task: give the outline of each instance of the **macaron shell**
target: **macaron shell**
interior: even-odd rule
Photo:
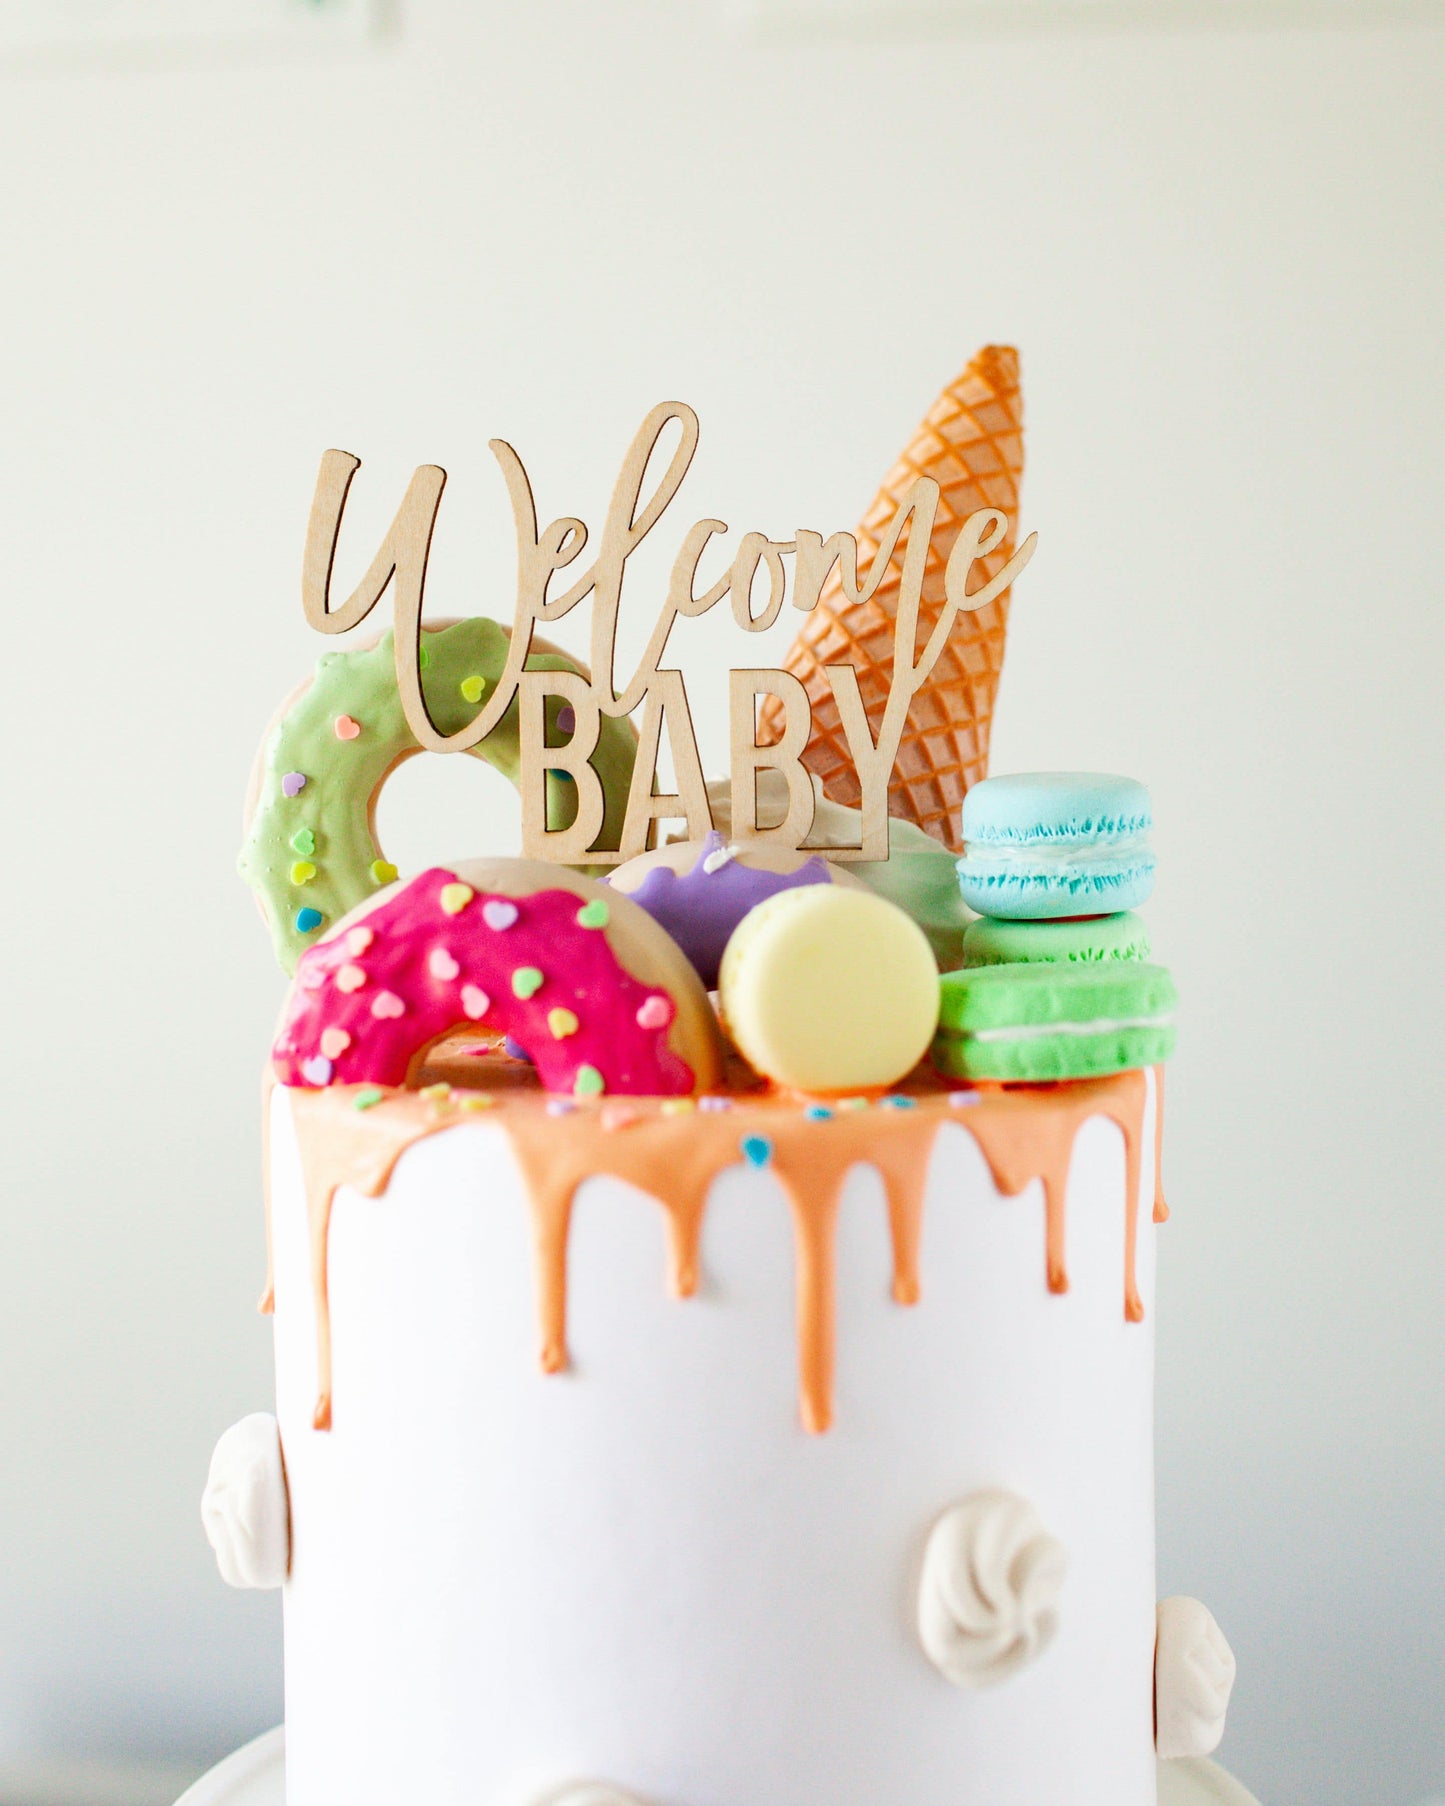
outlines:
[[[1086,772],[1013,773],[989,778],[969,789],[962,809],[962,834],[966,843],[1024,846],[1032,844],[1095,844],[1108,839],[1128,838],[1147,833],[1152,826],[1152,808],[1147,788],[1137,780],[1113,774]]]
[[[1172,1025],[1107,1029],[1091,1035],[1067,1034],[1041,1036],[1018,1042],[980,1042],[939,1036],[932,1050],[933,1065],[943,1074],[955,1078],[1001,1082],[1042,1083],[1098,1077],[1160,1063],[1172,1056],[1177,1032]]]
[[[1034,867],[1023,865],[1015,854],[1007,864],[994,863],[971,847],[957,864],[959,888],[964,901],[977,913],[1008,920],[1055,919],[1072,915],[1115,914],[1139,908],[1152,894],[1156,864],[1154,854],[1146,849],[1117,860],[1101,860],[1097,856],[1075,863],[1054,859]]]
[[[939,1014],[937,965],[922,930],[901,910],[870,892],[829,885],[780,892],[747,915],[729,943],[722,962],[719,991],[723,1019],[740,1052],[759,1072],[781,1084],[821,1093],[886,1086],[903,1077],[927,1052]]]
[[[1126,912],[1075,919],[1014,920],[980,917],[970,923],[963,936],[961,964],[967,968],[1019,963],[1089,963],[1123,960],[1148,961],[1151,949],[1147,927],[1139,916]]]

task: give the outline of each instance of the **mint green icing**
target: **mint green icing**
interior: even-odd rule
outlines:
[[[970,923],[963,935],[962,965],[969,968],[1000,964],[1023,963],[1093,962],[1113,960],[1149,960],[1150,944],[1147,928],[1140,917],[1128,911],[1110,915],[1073,919],[1012,921],[981,916]]]
[[[292,975],[303,950],[388,881],[371,870],[384,857],[373,828],[375,798],[396,763],[422,750],[407,726],[395,680],[392,631],[388,630],[374,646],[323,654],[312,682],[272,729],[263,748],[260,792],[238,863],[241,874],[259,897],[282,969]],[[456,733],[475,717],[478,705],[466,700],[459,686],[471,676],[485,679],[484,700],[502,676],[509,644],[509,630],[486,617],[474,617],[425,634],[422,685],[430,714],[442,734]],[[599,846],[614,849],[620,838],[636,746],[636,734],[628,720],[605,716],[592,763],[603,786],[605,806]],[[519,707],[515,698],[495,729],[470,751],[516,783],[520,782]],[[570,779],[549,774],[546,778],[548,827],[565,826],[575,813],[576,793]],[[578,672],[578,664],[561,652],[534,649],[526,662],[529,670]],[[315,876],[297,884],[297,837],[304,848],[308,832],[313,840],[303,865],[315,865]],[[338,738],[334,723],[346,715],[362,730],[352,739]],[[282,779],[296,772],[307,780],[295,796],[285,795]],[[302,909],[319,912],[320,921],[304,931],[296,925]],[[553,697],[546,706],[549,731],[564,704]]]

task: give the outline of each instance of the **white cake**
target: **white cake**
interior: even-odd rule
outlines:
[[[907,1112],[911,1136],[944,1113],[928,1162],[916,1304],[894,1301],[888,1210],[876,1173],[859,1166],[848,1179],[838,1219],[836,1357],[832,1426],[810,1435],[800,1421],[794,1222],[776,1177],[740,1163],[720,1173],[707,1200],[697,1296],[669,1296],[663,1212],[632,1186],[602,1176],[581,1187],[568,1249],[567,1371],[547,1375],[539,1362],[533,1206],[500,1112],[430,1132],[403,1152],[379,1197],[341,1185],[329,1223],[333,1422],[313,1428],[319,1377],[311,1243],[292,1092],[273,1091],[271,1145],[278,1402],[293,1531],[285,1604],[289,1806],[390,1806],[401,1797],[479,1806],[546,1800],[569,1782],[600,1781],[662,1806],[860,1806],[885,1799],[915,1806],[1148,1806],[1154,1801],[1152,1431],[1154,1075],[1136,1073],[1114,1083],[1120,1115],[1138,1098],[1138,1195],[1128,1195],[1124,1133],[1107,1115],[1087,1116],[1067,1157],[1067,1292],[1049,1290],[1042,1185],[1002,1196],[974,1137],[1017,1098],[950,1107],[945,1093]],[[339,1110],[303,1096],[313,1170],[376,1176],[376,1155],[338,1157]],[[1030,1096],[1036,1146],[1078,1102]],[[943,1673],[920,1641],[920,1612],[952,1630]],[[1126,1233],[1136,1220],[1139,1322],[1125,1312]],[[675,1117],[619,1131],[630,1160]],[[939,1531],[921,1601],[929,1535],[952,1506],[995,1494]],[[419,1103],[393,1145],[433,1125]],[[544,1133],[580,1132],[561,1116]]]

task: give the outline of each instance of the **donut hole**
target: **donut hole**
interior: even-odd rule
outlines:
[[[450,865],[461,859],[514,851],[521,841],[521,810],[519,794],[510,780],[484,760],[468,754],[416,754],[394,768],[381,789],[375,812],[376,835],[383,856],[405,877],[435,865]]]

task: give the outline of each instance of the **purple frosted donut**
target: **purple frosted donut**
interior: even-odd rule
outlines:
[[[856,881],[821,856],[776,849],[764,843],[728,846],[720,832],[711,832],[704,841],[680,842],[642,855],[617,868],[610,876],[611,885],[631,896],[677,942],[708,990],[716,989],[723,952],[736,926],[755,906],[781,891],[822,883]]]

